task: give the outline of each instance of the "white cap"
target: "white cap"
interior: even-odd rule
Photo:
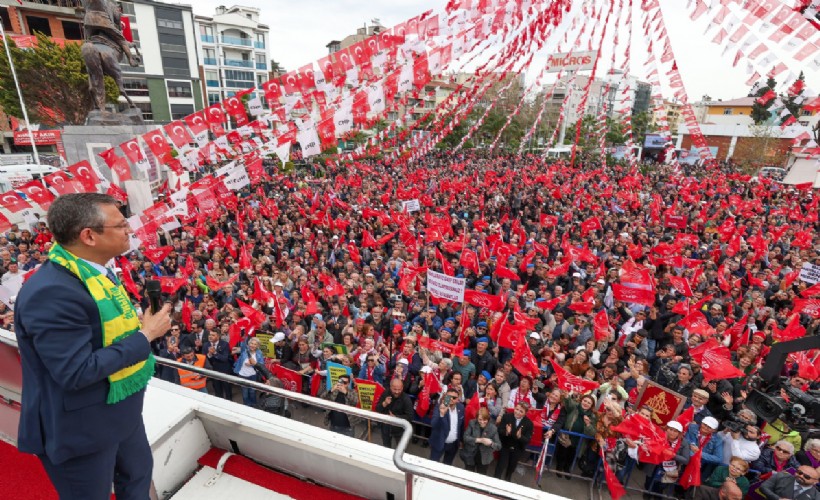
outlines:
[[[598,284],[606,284],[606,283],[603,279],[599,279],[595,282]]]
[[[575,277],[579,278],[581,277],[580,273],[576,273],[578,272],[572,274],[572,276],[574,279]]]
[[[282,282],[280,281],[276,281],[274,284],[274,286],[284,286]]]
[[[540,335],[536,332],[532,332],[529,336],[531,338],[540,339]]]
[[[409,364],[407,359],[403,358],[402,358],[398,360],[397,363],[407,365]]]
[[[677,421],[673,420],[666,423],[667,427],[677,430],[679,432],[683,432],[683,428],[681,423]]]
[[[274,343],[279,342],[285,340],[285,334],[282,332],[276,332],[274,336],[271,338],[271,342]]]
[[[713,429],[713,430],[717,430],[719,426],[718,422],[715,418],[711,416],[707,416],[702,420],[702,424],[704,424]]]

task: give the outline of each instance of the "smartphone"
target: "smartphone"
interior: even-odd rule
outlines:
[[[443,404],[446,406],[450,406],[450,404],[452,396],[448,395],[445,395],[444,399],[443,397]]]

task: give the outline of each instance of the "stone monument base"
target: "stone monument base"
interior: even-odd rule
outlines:
[[[90,111],[86,119],[86,126],[125,126],[144,125],[144,122],[141,109],[137,108],[128,108],[123,111],[118,113],[107,111],[94,110]]]
[[[62,135],[62,139],[66,155],[66,159],[69,165],[86,160],[97,166],[104,176],[111,180],[110,172],[107,166],[97,154],[113,147],[117,147],[121,144],[149,131],[149,126],[144,124],[130,124],[126,125],[121,123],[116,125],[103,125],[65,126]],[[118,156],[124,156],[123,151],[118,151]]]

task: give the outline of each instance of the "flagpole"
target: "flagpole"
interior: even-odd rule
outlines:
[[[26,107],[20,87],[10,50],[9,45],[10,40],[7,37],[1,22],[0,25],[0,37],[2,37],[6,53],[19,99],[23,116],[31,145],[35,164],[40,164],[39,154],[36,146],[33,132],[31,128]]]

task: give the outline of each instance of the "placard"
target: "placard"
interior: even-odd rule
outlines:
[[[427,288],[430,293],[436,297],[453,302],[464,302],[464,297],[466,279],[451,277],[445,274],[429,270],[427,272]]]
[[[681,394],[666,388],[652,381],[647,380],[638,396],[635,407],[639,408],[645,405],[653,409],[652,421],[658,425],[665,426],[669,421],[673,420],[679,415],[682,410],[687,398]]]
[[[813,285],[820,281],[820,266],[812,264],[809,262],[804,262],[801,270],[799,276],[800,279],[804,281]]]

